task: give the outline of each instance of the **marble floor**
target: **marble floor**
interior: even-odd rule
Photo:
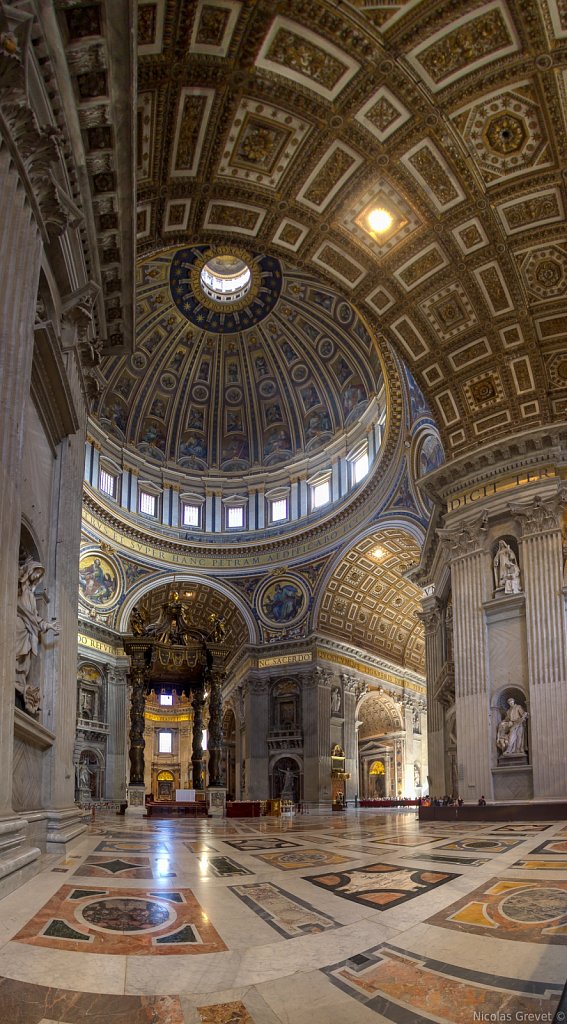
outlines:
[[[149,820],[111,815],[98,817],[65,858],[43,857],[41,873],[2,900],[0,919],[0,1024],[325,1024],[358,1024],[490,1021],[552,1021],[567,975],[567,828],[563,822],[498,824],[418,823],[414,810],[351,809],[338,815],[300,815],[293,819]]]

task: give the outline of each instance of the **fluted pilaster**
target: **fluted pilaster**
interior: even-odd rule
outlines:
[[[0,732],[0,814],[10,813],[12,804],[12,764],[14,711],[16,594],[18,582],[18,559],[21,519],[21,472],[24,420],[30,387],[33,346],[33,328],[41,254],[40,236],[23,189],[0,134],[0,222],[2,226],[2,244],[0,248],[0,278],[3,300],[0,322],[0,378],[3,388],[3,399],[0,409],[0,534],[5,555],[0,561]]]
[[[489,699],[487,683],[487,648],[485,619],[482,605],[487,597],[487,555],[484,549],[488,518],[484,514],[452,530],[440,530],[439,535],[448,549],[451,562],[451,579],[454,615],[454,655],[458,748],[458,768],[463,797],[471,799],[492,795],[491,758],[489,720]]]
[[[438,601],[434,596],[423,598],[422,611],[418,616],[424,625],[427,695],[428,762],[424,761],[423,766],[427,768],[428,791],[433,794],[441,794],[444,790],[444,714],[442,705],[434,698],[435,683],[442,669],[444,657],[442,627],[442,617]],[[422,782],[425,789],[425,778]]]
[[[565,602],[563,594],[563,573],[561,512],[566,503],[567,494],[560,494],[547,500],[536,497],[528,505],[511,505],[511,512],[518,517],[522,525],[522,560],[526,601],[530,730],[530,758],[533,768],[534,798],[563,798],[567,789],[567,758],[565,754],[565,736],[567,732],[567,639]]]
[[[303,683],[304,765],[304,795],[307,802],[315,804],[321,801],[327,804],[331,801],[330,723],[331,715],[331,676],[327,671],[317,668]]]

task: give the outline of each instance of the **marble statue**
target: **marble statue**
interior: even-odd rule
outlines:
[[[130,629],[132,634],[136,636],[141,636],[144,634],[146,626],[145,619],[143,613],[139,607],[135,606],[132,611],[130,618]]]
[[[41,634],[51,630],[57,636],[59,632],[58,623],[54,620],[50,623],[42,619],[38,611],[35,589],[45,574],[45,568],[39,563],[29,558],[20,566],[17,605],[16,646],[16,690],[22,695],[25,709],[32,714],[37,714],[41,697],[40,688],[30,685],[29,678],[33,656],[37,656]]]
[[[295,800],[294,773],[288,766],[283,769],[279,769],[282,776],[282,785],[280,797],[283,799]]]
[[[525,708],[515,702],[514,698],[507,699],[508,709],[498,727],[497,736],[497,746],[501,754],[526,754],[526,725],[528,714]]]
[[[84,763],[79,766],[79,788],[87,790],[90,792],[90,772],[87,765]]]
[[[504,594],[516,594],[521,592],[520,576],[520,572],[515,553],[506,541],[502,537],[498,543],[498,548],[494,557],[493,562],[495,586],[496,590],[504,590]]]
[[[185,615],[186,609],[181,601],[177,591],[172,591],[169,600],[162,604],[159,619],[154,623],[149,623],[144,630],[144,635],[154,636],[161,643],[172,645],[185,645],[187,641],[188,631],[190,627]]]
[[[219,616],[215,613],[211,613],[209,617],[209,622],[211,627],[211,631],[209,635],[213,642],[222,643],[226,636],[226,624],[224,618]]]
[[[331,710],[333,714],[339,714],[341,707],[341,695],[339,687],[334,687],[331,692]]]

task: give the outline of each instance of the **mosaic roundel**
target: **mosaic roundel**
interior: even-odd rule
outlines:
[[[81,598],[88,603],[98,607],[109,606],[117,600],[121,588],[119,576],[116,567],[105,557],[95,552],[82,556],[79,565],[79,589]]]
[[[194,269],[202,264],[205,257],[211,251],[205,246],[191,246],[177,251],[172,258],[169,279],[172,298],[179,312],[190,322],[202,330],[227,334],[236,333],[260,323],[272,310],[279,297],[282,284],[282,274],[280,262],[273,257],[254,253],[246,254],[247,260],[253,267],[253,277],[258,279],[258,284],[240,304],[238,309],[227,306],[226,310],[208,302],[195,285]]]
[[[156,900],[144,898],[125,898],[103,898],[94,900],[83,906],[80,910],[80,915],[84,921],[95,928],[117,932],[146,932],[158,929],[175,919],[175,913],[173,909]]]
[[[533,888],[514,893],[503,900],[501,906],[501,911],[509,919],[523,923],[532,923],[556,920],[567,914],[567,892],[559,889],[547,888]]]
[[[299,620],[307,610],[309,601],[307,590],[299,581],[294,578],[285,576],[270,582],[264,586],[259,595],[258,602],[258,611],[261,618],[271,626],[287,626]]]

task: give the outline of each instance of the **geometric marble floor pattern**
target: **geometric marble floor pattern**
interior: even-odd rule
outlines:
[[[0,1024],[280,1024],[384,1024],[466,1024],[475,1020],[552,1020],[566,979],[567,909],[567,822],[532,824],[517,820],[503,825],[419,824],[414,810],[349,809],[340,816],[311,813],[308,819],[163,820],[99,815],[64,858],[44,856],[40,873],[2,900],[0,919]]]

